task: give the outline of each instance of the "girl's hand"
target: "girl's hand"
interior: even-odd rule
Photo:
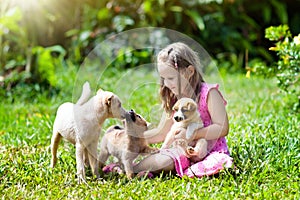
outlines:
[[[177,139],[186,139],[186,129],[182,128],[181,129],[177,129],[174,133],[174,138]]]

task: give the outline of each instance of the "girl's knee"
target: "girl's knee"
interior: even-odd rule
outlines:
[[[161,154],[156,157],[156,162],[158,167],[157,170],[164,171],[172,171],[175,167],[173,159],[170,157],[165,155],[161,155]]]
[[[172,158],[168,156],[160,154],[154,154],[144,159],[134,166],[134,172],[137,173],[143,171],[149,171],[153,172],[158,173],[162,171],[171,171],[175,168],[174,163]]]

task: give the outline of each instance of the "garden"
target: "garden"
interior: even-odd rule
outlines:
[[[54,0],[45,0],[39,1],[3,0],[0,9],[0,192],[1,199],[203,199],[300,199],[300,156],[299,123],[300,93],[299,89],[300,51],[299,3],[295,1],[268,0],[264,1],[232,0],[155,1],[151,0],[139,1],[128,0],[124,1]],[[230,129],[226,138],[234,166],[213,176],[198,178],[179,177],[174,174],[162,173],[152,179],[145,177],[138,177],[128,180],[126,176],[113,173],[105,174],[102,180],[93,179],[91,170],[87,170],[87,184],[77,184],[75,150],[71,143],[62,141],[58,150],[58,163],[54,169],[50,168],[51,156],[50,146],[53,125],[57,109],[63,102],[76,102],[80,95],[83,83],[89,80],[93,95],[100,88],[114,92],[119,96],[125,109],[133,109],[154,125],[158,124],[161,112],[161,105],[159,95],[159,76],[155,67],[155,56],[160,49],[173,41],[184,41],[199,53],[203,66],[204,79],[208,82],[220,84],[220,89],[227,102],[226,110],[228,114]],[[123,123],[116,119],[107,119],[102,126],[101,137],[110,125]],[[116,161],[111,157],[107,163]],[[160,143],[153,146],[160,147]]]

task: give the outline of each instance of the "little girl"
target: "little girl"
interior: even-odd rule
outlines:
[[[224,137],[228,134],[229,127],[227,114],[225,108],[226,102],[218,89],[218,84],[209,84],[204,82],[200,70],[200,61],[198,55],[189,47],[185,44],[180,42],[171,44],[160,51],[157,57],[157,68],[161,78],[160,89],[160,95],[162,100],[162,104],[165,111],[157,128],[147,131],[145,134],[149,143],[156,143],[163,142],[173,123],[172,116],[172,108],[176,101],[183,97],[191,98],[198,102],[198,108],[204,127],[195,131],[195,139],[204,138],[208,141],[208,155],[201,161],[193,164],[182,152],[179,148],[174,147],[169,149],[161,149],[159,153],[154,154],[147,157],[134,166],[134,171],[137,173],[149,172],[150,174],[154,174],[162,172],[175,172],[181,177],[185,175],[189,177],[199,177],[212,175],[217,173],[221,170],[233,166],[232,159],[229,155],[228,148]],[[186,130],[178,130],[174,132],[174,137],[182,138],[180,134],[186,134]]]

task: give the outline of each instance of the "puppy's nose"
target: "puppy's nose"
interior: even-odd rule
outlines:
[[[183,118],[179,116],[174,116],[175,121],[179,122],[183,120]]]

